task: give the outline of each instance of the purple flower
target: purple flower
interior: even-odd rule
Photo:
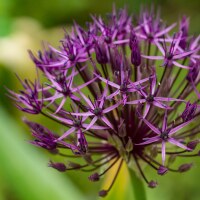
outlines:
[[[37,114],[41,113],[43,106],[43,88],[40,86],[39,81],[39,80],[34,83],[25,79],[24,83],[20,78],[18,78],[22,85],[24,89],[25,90],[21,90],[19,94],[14,92],[11,90],[7,89],[9,93],[9,95],[8,96],[15,101],[15,103],[16,107],[24,112],[26,112],[30,114]]]
[[[99,79],[116,90],[112,93],[110,95],[106,96],[106,99],[111,99],[117,95],[120,94],[121,97],[123,101],[123,104],[125,104],[128,98],[129,93],[135,92],[139,89],[137,88],[142,88],[141,85],[143,83],[147,81],[148,81],[149,78],[145,78],[135,82],[132,82],[130,79],[130,73],[124,69],[122,63],[119,71],[116,71],[116,75],[117,83],[115,83],[111,81],[107,80],[104,78],[98,75],[96,75]]]
[[[66,79],[66,73],[64,72],[60,74],[53,76],[55,75],[52,75],[44,69],[45,74],[51,83],[48,87],[44,88],[46,90],[50,89],[54,89],[55,90],[55,94],[54,95],[47,98],[44,98],[43,101],[50,101],[50,104],[49,102],[48,106],[56,100],[62,98],[62,100],[60,104],[56,110],[56,113],[59,112],[65,103],[68,97],[74,101],[80,101],[80,99],[73,93],[79,92],[80,90],[88,85],[93,82],[96,78],[92,79],[85,83],[79,86],[76,86],[74,89],[72,86],[74,79],[77,74],[75,70],[76,69],[73,69],[71,74]]]
[[[141,13],[139,21],[141,25],[140,29],[142,30],[136,33],[138,37],[142,40],[146,40],[150,43],[155,43],[156,45],[159,41],[163,41],[163,36],[167,35],[176,25],[176,23],[173,24],[167,27],[166,26],[160,19],[160,13],[158,12],[156,13],[154,9],[151,9],[149,13],[148,9]],[[170,38],[169,41],[171,41]]]
[[[24,120],[24,121],[31,129],[32,134],[36,139],[33,141],[31,143],[37,146],[44,148],[48,150],[55,150],[57,147],[57,142],[56,144],[55,140],[57,137],[56,135],[51,132],[51,131],[39,124],[29,121],[25,119]]]
[[[188,51],[183,51],[179,50],[179,47],[182,36],[183,33],[181,31],[173,36],[172,42],[171,42],[169,47],[167,47],[166,41],[163,42],[162,45],[160,43],[156,43],[156,45],[162,55],[163,56],[150,56],[142,55],[144,58],[152,60],[163,60],[163,62],[162,66],[168,67],[175,66],[186,69],[190,69],[189,66],[186,66],[176,61],[178,61],[183,59],[190,55],[192,55],[197,49],[192,50]]]
[[[162,163],[164,166],[166,154],[166,144],[167,142],[189,151],[191,150],[191,149],[183,144],[177,139],[174,137],[173,136],[174,134],[189,124],[194,120],[192,119],[177,126],[172,128],[168,128],[167,125],[167,111],[165,111],[165,113],[161,129],[156,127],[148,121],[145,119],[143,119],[144,123],[157,135],[150,138],[143,138],[147,141],[138,144],[141,145],[145,145],[153,143],[160,141],[162,144]]]
[[[150,87],[149,91],[150,91],[148,95],[145,90],[141,88],[139,90],[138,88],[138,93],[144,98],[135,100],[131,101],[125,103],[127,104],[136,104],[136,106],[139,102],[141,104],[146,103],[146,105],[144,113],[144,118],[146,117],[151,107],[151,105],[153,105],[160,108],[165,109],[172,109],[172,108],[161,102],[165,101],[163,102],[180,101],[184,101],[180,99],[171,98],[167,97],[157,97],[156,94],[156,75],[154,74],[153,76],[149,77]]]
[[[99,181],[116,166],[116,172],[109,187],[100,191],[99,194],[102,198],[108,194],[116,180],[123,163],[135,168],[150,188],[154,188],[159,184],[154,180],[149,179],[143,170],[143,165],[150,167],[160,175],[172,172],[185,172],[191,168],[192,164],[183,164],[177,168],[171,166],[177,157],[191,158],[199,155],[198,149],[200,126],[198,122],[200,114],[199,109],[200,94],[199,89],[200,77],[199,70],[200,50],[199,46],[200,36],[192,37],[188,34],[189,20],[185,17],[181,20],[178,32],[174,34],[176,23],[165,25],[153,8],[150,12],[142,10],[139,19],[135,23],[124,8],[118,12],[114,8],[112,14],[107,15],[107,21],[100,17],[92,16],[92,22],[88,23],[86,30],[74,22],[71,33],[65,34],[58,49],[48,45],[44,45],[43,51],[39,51],[38,56],[29,51],[30,56],[39,72],[37,79],[34,83],[20,80],[24,89],[18,93],[8,90],[9,95],[15,102],[17,108],[30,114],[39,114],[49,119],[58,126],[63,128],[56,135],[54,130],[50,130],[42,125],[25,120],[25,123],[29,126],[34,139],[31,143],[49,151],[61,157],[59,162],[50,161],[49,166],[61,172],[79,169],[83,172],[91,171],[89,180],[93,182]],[[62,157],[69,157],[80,161],[66,163],[62,161]],[[40,74],[43,78],[39,78]]]
[[[82,93],[79,94],[83,97],[83,98],[87,104],[87,108],[88,112],[82,113],[71,113],[71,115],[79,116],[90,117],[90,116],[93,117],[93,118],[90,123],[85,130],[86,131],[95,124],[98,119],[100,119],[110,128],[114,130],[114,128],[112,124],[110,122],[105,115],[113,110],[118,107],[121,103],[120,101],[117,103],[111,106],[104,109],[105,102],[107,95],[107,87],[106,87],[104,92],[101,98],[96,100],[93,102]]]

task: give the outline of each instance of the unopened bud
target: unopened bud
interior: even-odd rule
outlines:
[[[193,165],[194,164],[190,163],[188,164],[184,164],[180,166],[179,165],[178,171],[182,173],[182,172],[186,172],[186,171],[190,170]]]
[[[157,187],[158,183],[157,182],[152,180],[152,181],[149,182],[148,185],[150,188],[154,188]]]
[[[197,145],[200,141],[199,140],[195,140],[190,142],[187,144],[187,147],[193,150],[195,149]]]
[[[136,67],[138,67],[141,63],[141,56],[139,48],[140,47],[136,48],[133,50],[132,49],[131,56],[131,63]]]
[[[98,173],[95,173],[88,177],[88,178],[90,181],[95,182],[99,181],[100,178]]]
[[[105,197],[106,196],[108,192],[106,190],[103,190],[99,191],[99,196],[101,197]]]
[[[106,64],[108,61],[107,51],[106,47],[107,49],[107,44],[103,42],[100,43],[99,41],[98,43],[96,43],[95,49],[97,62],[101,64]]]
[[[168,169],[166,167],[162,166],[160,166],[157,172],[159,175],[163,175],[167,173],[168,171]]]
[[[58,163],[60,162],[55,163],[51,161],[50,162],[48,165],[48,166],[53,168],[61,172],[65,172],[67,169],[64,163]]]
[[[197,104],[196,103],[192,104],[189,102],[187,102],[185,109],[182,114],[181,116],[183,120],[184,122],[185,120],[185,122],[190,120],[193,119],[194,116],[197,108]]]
[[[129,45],[131,49],[131,60],[132,64],[136,67],[140,65],[141,63],[141,55],[139,46],[139,42],[138,42],[136,34],[135,33],[133,29],[131,32],[130,41]]]

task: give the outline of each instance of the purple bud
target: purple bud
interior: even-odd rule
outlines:
[[[18,79],[21,83],[24,89],[19,91],[19,94],[16,93],[8,89],[9,97],[15,101],[15,104],[17,108],[24,112],[31,114],[37,114],[41,113],[43,106],[43,102],[42,98],[39,102],[39,96],[40,96],[42,92],[40,91],[43,89],[41,89],[39,81],[31,82],[26,79],[23,81],[16,75]]]
[[[102,42],[97,42],[95,46],[96,58],[98,63],[101,64],[106,64],[108,61],[107,50],[106,46],[107,47],[106,43]]]
[[[100,178],[98,173],[95,173],[88,177],[88,178],[90,181],[95,182],[99,181]]]
[[[87,142],[83,133],[80,129],[79,129],[77,133],[77,147],[79,148],[80,152],[81,153],[85,154],[87,150]]]
[[[199,143],[200,141],[199,140],[195,140],[190,142],[187,144],[187,147],[193,150],[194,150]]]
[[[106,196],[108,192],[106,190],[103,190],[99,191],[99,196],[101,197],[105,197]]]
[[[183,49],[185,49],[187,45],[187,41],[188,33],[189,22],[188,22],[189,20],[185,17],[187,16],[183,16],[183,17],[180,24],[180,30],[182,33],[182,37],[180,41],[179,46]]]
[[[110,50],[111,54],[110,52],[110,60],[113,70],[114,68],[115,73],[117,72],[116,74],[113,75],[117,75],[118,76],[117,74],[118,74],[118,70],[119,71],[120,71],[120,67],[122,63],[123,60],[122,55],[117,48],[114,48]]]
[[[168,169],[166,167],[162,166],[160,166],[157,172],[158,172],[159,175],[163,175],[167,173],[168,171]]]
[[[149,182],[148,185],[150,188],[154,188],[157,187],[158,183],[157,182],[152,180],[152,181]]]
[[[131,63],[136,67],[140,65],[141,63],[141,55],[139,49],[140,48],[136,48],[132,50],[131,55]]]
[[[50,162],[48,165],[48,166],[53,168],[61,172],[65,172],[67,169],[64,163],[60,163],[60,162],[55,163],[51,161]]]
[[[186,79],[190,82],[194,82],[196,79],[199,73],[200,66],[200,62],[199,61],[195,62],[197,63],[191,62],[189,67],[190,67],[189,71],[186,77]]]
[[[138,46],[138,42],[137,37],[135,33],[134,29],[132,29],[130,36],[129,46],[131,50],[136,46]]]
[[[141,57],[139,44],[137,38],[136,34],[135,36],[135,31],[133,30],[132,29],[131,33],[129,45],[131,50],[131,62],[134,66],[135,64],[135,67],[139,66],[141,63]]]
[[[185,109],[182,114],[181,116],[183,120],[184,122],[185,120],[185,122],[190,120],[193,119],[194,116],[197,108],[197,104],[195,103],[191,104],[190,102],[187,102]]]
[[[186,171],[190,170],[193,165],[194,164],[191,163],[187,164],[181,164],[183,165],[179,166],[178,171],[182,173],[182,172],[186,172]]]
[[[131,63],[136,67],[140,65],[141,63],[141,55],[139,45],[137,38],[137,35],[136,37],[135,33],[133,29],[131,33],[129,45],[131,49]]]
[[[30,141],[31,144],[44,148],[48,150],[52,151],[56,150],[57,146],[57,143],[55,141],[57,138],[50,130],[37,123],[31,122],[25,119],[22,120],[31,128],[32,134],[36,139],[34,141]]]

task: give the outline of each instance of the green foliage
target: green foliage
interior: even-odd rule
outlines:
[[[0,186],[2,185],[5,189],[1,191],[6,199],[10,199],[9,196],[13,199],[28,200],[69,200],[73,199],[74,200],[84,199],[83,195],[79,192],[77,188],[71,182],[71,181],[52,169],[47,167],[46,163],[47,159],[42,155],[33,150],[32,146],[28,144],[28,142],[24,140],[24,134],[22,137],[22,130],[15,124],[14,120],[9,117],[3,110],[1,104],[0,120],[1,118],[0,127],[1,142],[0,149],[0,172],[4,172],[1,174],[1,181]]]
[[[140,179],[133,170],[134,169],[129,169],[129,173],[131,182],[131,184],[130,184],[133,192],[134,194],[135,199],[138,200],[144,200],[148,199],[146,197],[146,193],[143,183],[144,185],[143,180]]]

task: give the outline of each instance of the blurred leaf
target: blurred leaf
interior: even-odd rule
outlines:
[[[3,16],[0,16],[0,37],[5,36],[11,33],[11,25],[12,21],[7,17]]]
[[[0,158],[1,162],[0,166],[0,170],[2,173],[2,179],[6,181],[7,186],[15,195],[10,199],[31,200],[71,200],[71,199],[75,200],[84,199],[80,192],[74,187],[70,181],[56,171],[47,167],[45,157],[36,153],[36,151],[33,151],[32,146],[22,139],[21,135],[21,130],[9,116],[2,109],[1,105],[0,118],[0,134],[1,138],[0,153]]]
[[[129,172],[131,183],[131,187],[134,194],[136,200],[144,200],[148,199],[146,197],[146,192],[142,181],[136,174],[134,170],[129,168]]]

